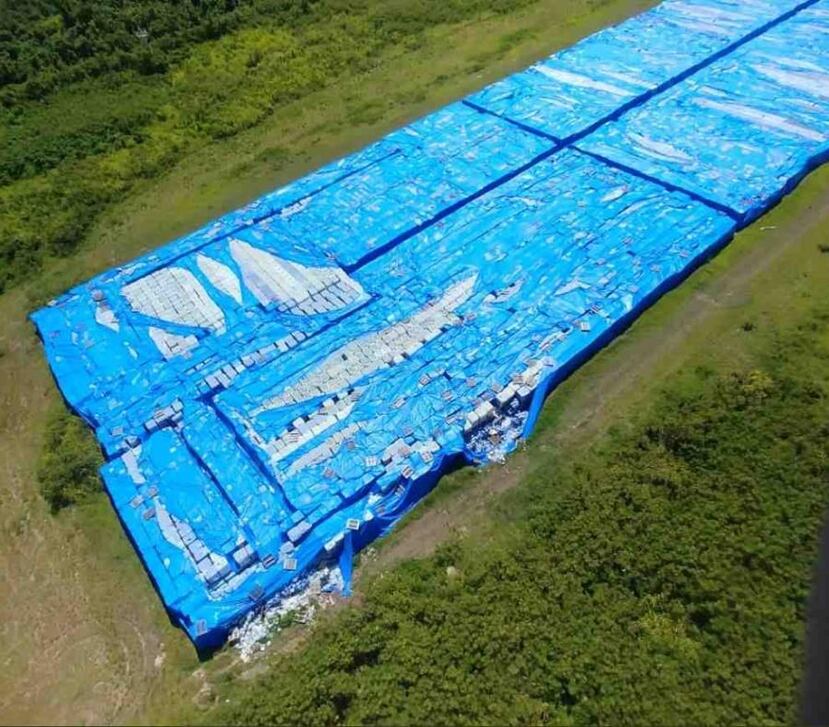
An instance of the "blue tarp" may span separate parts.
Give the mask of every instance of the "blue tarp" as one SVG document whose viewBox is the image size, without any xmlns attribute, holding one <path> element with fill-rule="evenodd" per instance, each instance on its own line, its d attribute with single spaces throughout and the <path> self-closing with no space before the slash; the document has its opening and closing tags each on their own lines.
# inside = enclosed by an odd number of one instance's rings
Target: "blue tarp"
<svg viewBox="0 0 829 727">
<path fill-rule="evenodd" d="M 667 183 L 686 189 L 733 211 L 744 223 L 759 216 L 811 168 L 827 158 L 829 145 L 829 7 L 824 2 L 803 11 L 675 86 L 669 91 L 646 102 L 585 138 L 578 146 Z"/>
<path fill-rule="evenodd" d="M 781 17 L 810 4 L 810 0 L 703 0 L 667 0 L 652 10 L 590 36 L 572 47 L 541 61 L 470 96 L 466 102 L 556 139 L 570 141 L 660 91 L 663 87 L 689 75 L 715 58 L 779 21 Z"/>
<path fill-rule="evenodd" d="M 736 229 L 771 204 L 825 154 L 827 129 L 827 3 L 672 1 L 543 62 L 551 74 L 534 68 L 429 115 L 369 146 L 152 253 L 79 285 L 33 315 L 56 379 L 69 405 L 94 427 L 108 459 L 101 472 L 115 508 L 170 612 L 199 646 L 217 645 L 241 618 L 327 558 L 342 560 L 389 529 L 455 462 L 499 459 L 530 431 L 548 390 L 648 305 L 729 240 Z"/>
</svg>

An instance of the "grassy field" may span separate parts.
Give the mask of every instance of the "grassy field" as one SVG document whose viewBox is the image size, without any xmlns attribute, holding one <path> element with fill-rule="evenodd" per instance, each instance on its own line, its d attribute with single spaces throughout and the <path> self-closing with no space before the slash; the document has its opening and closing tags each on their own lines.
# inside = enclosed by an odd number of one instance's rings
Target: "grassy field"
<svg viewBox="0 0 829 727">
<path fill-rule="evenodd" d="M 101 213 L 78 251 L 70 257 L 46 259 L 42 273 L 0 296 L 0 570 L 4 595 L 0 602 L 0 644 L 4 666 L 0 675 L 0 721 L 8 723 L 130 722 L 155 719 L 205 696 L 202 684 L 229 665 L 230 654 L 201 665 L 183 634 L 172 626 L 104 496 L 53 517 L 38 492 L 34 473 L 45 437 L 45 426 L 60 401 L 26 314 L 54 294 L 91 275 L 179 235 L 285 181 L 371 141 L 378 135 L 651 4 L 641 0 L 602 2 L 544 0 L 516 12 L 428 30 L 417 48 L 393 47 L 382 54 L 369 72 L 340 79 L 337 84 L 281 106 L 259 125 L 227 140 L 200 147 L 162 177 L 138 181 L 126 199 Z"/>
<path fill-rule="evenodd" d="M 102 213 L 79 251 L 69 258 L 50 260 L 37 279 L 0 297 L 0 569 L 5 596 L 0 603 L 3 669 L 0 675 L 0 722 L 157 722 L 200 715 L 199 706 L 239 694 L 239 675 L 248 680 L 263 664 L 244 670 L 228 651 L 200 664 L 183 634 L 171 625 L 104 496 L 53 517 L 37 491 L 34 474 L 50 412 L 60 403 L 25 313 L 41 301 L 96 272 L 168 240 L 286 180 L 376 138 L 379 134 L 647 5 L 625 1 L 598 5 L 580 2 L 539 2 L 513 14 L 429 30 L 420 48 L 388 50 L 374 69 L 281 107 L 257 127 L 189 155 L 162 178 L 140 182 L 125 201 Z M 829 255 L 820 254 L 817 245 L 829 242 L 829 172 L 823 170 L 809 177 L 780 207 L 739 236 L 729 248 L 640 319 L 627 333 L 553 393 L 531 444 L 505 466 L 452 475 L 379 550 L 378 558 L 360 571 L 360 588 L 401 559 L 428 554 L 453 531 L 485 542 L 495 523 L 487 504 L 494 500 L 507 515 L 519 506 L 499 493 L 529 482 L 602 442 L 608 431 L 625 430 L 635 413 L 649 409 L 663 385 L 702 365 L 719 372 L 752 366 L 784 330 L 807 319 L 829 282 Z M 294 631 L 283 644 L 293 645 L 307 635 Z"/>
</svg>

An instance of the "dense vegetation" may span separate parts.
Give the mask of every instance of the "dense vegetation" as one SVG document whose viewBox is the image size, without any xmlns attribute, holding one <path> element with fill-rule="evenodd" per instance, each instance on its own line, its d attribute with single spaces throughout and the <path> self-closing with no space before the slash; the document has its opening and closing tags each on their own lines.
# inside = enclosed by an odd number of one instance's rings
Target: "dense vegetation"
<svg viewBox="0 0 829 727">
<path fill-rule="evenodd" d="M 519 722 L 565 724 L 759 724 L 794 722 L 806 594 L 829 483 L 829 391 L 829 314 L 824 312 L 793 332 L 769 336 L 775 346 L 746 369 L 723 374 L 702 367 L 675 380 L 643 419 L 576 462 L 547 461 L 504 511 L 499 529 L 484 542 L 474 537 L 455 541 L 432 558 L 404 564 L 370 582 L 361 606 L 344 611 L 319 628 L 301 654 L 275 658 L 270 670 L 253 685 L 244 681 L 228 686 L 219 717 L 229 723 L 271 724 L 320 723 L 509 724 Z"/>
<path fill-rule="evenodd" d="M 65 507 L 82 502 L 91 495 L 101 490 L 101 483 L 98 472 L 102 459 L 93 434 L 82 420 L 68 412 L 63 405 L 59 405 L 51 412 L 46 427 L 42 452 L 37 471 L 41 492 L 52 510 L 56 512 Z"/>
<path fill-rule="evenodd" d="M 515 9 L 534 0 L 181 0 L 172 3 L 159 0 L 35 0 L 25 3 L 0 0 L 0 289 L 29 277 L 47 257 L 67 255 L 76 249 L 101 211 L 124 196 L 139 180 L 159 174 L 191 150 L 256 125 L 284 103 L 324 87 L 347 74 L 358 74 L 371 69 L 387 49 L 416 47 L 429 27 Z"/>
</svg>

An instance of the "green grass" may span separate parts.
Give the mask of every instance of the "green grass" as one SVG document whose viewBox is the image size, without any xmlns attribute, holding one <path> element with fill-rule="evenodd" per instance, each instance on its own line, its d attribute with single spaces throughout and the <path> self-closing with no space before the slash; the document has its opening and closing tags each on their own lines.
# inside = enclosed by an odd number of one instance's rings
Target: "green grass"
<svg viewBox="0 0 829 727">
<path fill-rule="evenodd" d="M 98 470 L 103 461 L 93 434 L 81 419 L 69 413 L 61 404 L 53 410 L 47 424 L 42 453 L 37 472 L 41 493 L 54 513 L 71 505 L 82 503 L 101 490 L 101 485 Z"/>
</svg>

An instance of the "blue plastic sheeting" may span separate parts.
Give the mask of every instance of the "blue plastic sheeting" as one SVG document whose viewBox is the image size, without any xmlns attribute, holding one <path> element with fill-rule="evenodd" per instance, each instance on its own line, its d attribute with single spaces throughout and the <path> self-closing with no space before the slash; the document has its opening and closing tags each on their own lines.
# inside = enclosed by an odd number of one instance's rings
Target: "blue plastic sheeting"
<svg viewBox="0 0 829 727">
<path fill-rule="evenodd" d="M 269 359 L 244 365 L 218 390 L 188 398 L 179 387 L 171 393 L 181 408 L 169 419 L 133 432 L 140 440 L 103 467 L 104 479 L 122 519 L 167 604 L 198 644 L 215 643 L 246 610 L 280 590 L 327 553 L 336 553 L 347 532 L 361 545 L 381 533 L 408 508 L 454 457 L 483 458 L 492 447 L 512 447 L 534 391 L 564 373 L 570 361 L 586 354 L 651 297 L 732 234 L 733 220 L 686 197 L 607 166 L 571 150 L 536 165 L 357 270 L 351 279 L 371 300 Z M 222 287 L 203 285 L 203 294 L 214 300 L 226 295 Z M 239 288 L 251 287 L 238 270 Z"/>
<path fill-rule="evenodd" d="M 670 3 L 583 43 L 548 63 L 569 91 L 545 85 L 551 74 L 519 74 L 521 84 L 539 82 L 537 98 L 553 93 L 566 144 L 464 103 L 454 104 L 154 252 L 78 286 L 33 315 L 55 377 L 69 405 L 93 426 L 107 456 L 102 478 L 121 519 L 170 612 L 199 646 L 217 645 L 246 613 L 301 579 L 321 560 L 339 558 L 348 579 L 350 554 L 388 530 L 456 462 L 497 461 L 531 430 L 547 392 L 651 302 L 729 240 L 734 230 L 771 203 L 825 154 L 827 129 L 827 1 L 787 16 L 790 5 L 767 3 Z M 608 80 L 643 92 L 606 97 Z M 541 102 L 535 123 L 556 117 Z M 582 135 L 604 117 L 618 119 Z"/>
<path fill-rule="evenodd" d="M 650 100 L 585 138 L 578 146 L 671 185 L 687 190 L 731 210 L 744 224 L 758 216 L 793 187 L 800 178 L 829 155 L 829 2 L 824 1 L 804 10 L 666 92 Z"/>
<path fill-rule="evenodd" d="M 176 397 L 205 394 L 236 374 L 226 354 L 232 345 L 240 360 L 269 358 L 368 301 L 368 296 L 350 283 L 346 272 L 336 264 L 351 266 L 419 228 L 553 149 L 552 143 L 461 104 L 454 104 L 391 134 L 367 149 L 320 170 L 153 253 L 78 286 L 33 317 L 50 351 L 50 363 L 69 404 L 95 428 L 107 454 L 116 454 L 155 412 L 165 422 Z M 317 297 L 306 306 L 291 297 L 297 290 L 282 289 L 272 280 L 256 281 L 258 261 L 268 254 L 282 259 L 283 275 L 315 276 Z"/>
<path fill-rule="evenodd" d="M 654 94 L 663 86 L 687 75 L 714 56 L 726 51 L 785 15 L 807 4 L 801 0 L 668 0 L 649 11 L 588 37 L 574 46 L 537 63 L 526 70 L 490 85 L 467 99 L 470 104 L 559 140 L 570 140 Z"/>
</svg>

